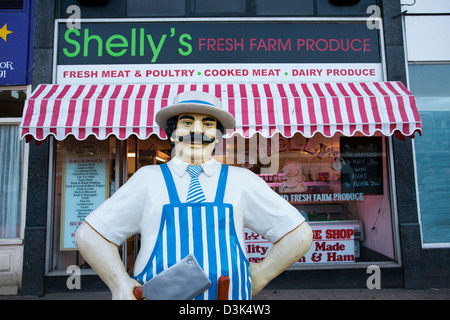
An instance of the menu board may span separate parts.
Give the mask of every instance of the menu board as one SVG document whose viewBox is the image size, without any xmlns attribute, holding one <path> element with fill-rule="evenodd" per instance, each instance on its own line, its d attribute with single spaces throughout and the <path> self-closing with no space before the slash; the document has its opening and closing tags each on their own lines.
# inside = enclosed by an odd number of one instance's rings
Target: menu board
<svg viewBox="0 0 450 320">
<path fill-rule="evenodd" d="M 60 250 L 75 250 L 76 246 L 74 237 L 76 229 L 82 224 L 87 215 L 88 215 L 105 201 L 108 196 L 108 154 L 105 149 L 105 146 L 80 142 L 78 145 L 72 145 L 66 146 L 66 151 L 63 166 L 63 180 L 61 229 L 60 246 Z"/>
<path fill-rule="evenodd" d="M 382 146 L 382 137 L 340 137 L 340 156 L 344 161 L 341 171 L 341 191 L 346 192 L 361 193 L 371 195 L 383 195 L 383 169 Z"/>
</svg>

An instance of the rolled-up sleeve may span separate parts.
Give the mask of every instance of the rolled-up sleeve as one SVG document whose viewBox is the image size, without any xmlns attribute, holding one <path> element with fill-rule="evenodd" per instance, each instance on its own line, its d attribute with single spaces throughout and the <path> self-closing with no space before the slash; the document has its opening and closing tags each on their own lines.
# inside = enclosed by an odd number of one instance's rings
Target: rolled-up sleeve
<svg viewBox="0 0 450 320">
<path fill-rule="evenodd" d="M 109 241 L 119 246 L 129 237 L 140 232 L 141 221 L 145 206 L 145 202 L 148 201 L 146 182 L 145 175 L 141 169 L 134 174 L 131 178 L 108 199 L 103 202 L 99 207 L 87 216 L 85 221 L 102 236 Z"/>
</svg>

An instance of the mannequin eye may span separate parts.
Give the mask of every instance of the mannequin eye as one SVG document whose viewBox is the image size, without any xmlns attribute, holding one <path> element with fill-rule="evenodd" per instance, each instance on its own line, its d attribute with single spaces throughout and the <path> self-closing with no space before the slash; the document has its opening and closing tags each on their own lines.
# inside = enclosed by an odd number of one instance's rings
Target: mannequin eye
<svg viewBox="0 0 450 320">
<path fill-rule="evenodd" d="M 207 128 L 211 128 L 215 126 L 216 124 L 216 120 L 214 118 L 210 117 L 207 117 L 203 119 L 203 126 Z"/>
</svg>

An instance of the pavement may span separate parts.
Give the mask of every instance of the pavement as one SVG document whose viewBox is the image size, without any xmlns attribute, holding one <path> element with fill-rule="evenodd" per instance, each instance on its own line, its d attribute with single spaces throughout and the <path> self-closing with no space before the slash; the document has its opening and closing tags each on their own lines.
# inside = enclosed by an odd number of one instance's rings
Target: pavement
<svg viewBox="0 0 450 320">
<path fill-rule="evenodd" d="M 450 300 L 450 288 L 444 289 L 411 290 L 401 289 L 375 289 L 371 290 L 367 289 L 319 289 L 297 290 L 263 290 L 255 296 L 254 300 Z"/>
<path fill-rule="evenodd" d="M 317 289 L 293 290 L 263 290 L 254 297 L 254 300 L 324 300 L 450 300 L 450 288 L 433 289 L 419 290 L 393 289 Z M 16 296 L 0 296 L 0 300 L 111 300 L 111 294 L 108 292 L 88 292 L 72 291 L 74 292 L 54 293 L 48 293 L 40 297 L 15 295 Z"/>
</svg>

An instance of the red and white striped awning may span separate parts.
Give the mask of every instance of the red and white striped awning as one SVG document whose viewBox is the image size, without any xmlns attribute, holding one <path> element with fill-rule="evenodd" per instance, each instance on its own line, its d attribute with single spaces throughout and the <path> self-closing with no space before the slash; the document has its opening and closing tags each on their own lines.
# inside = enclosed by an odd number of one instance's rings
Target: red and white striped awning
<svg viewBox="0 0 450 320">
<path fill-rule="evenodd" d="M 226 84 L 107 85 L 39 85 L 26 102 L 21 127 L 21 136 L 41 141 L 52 135 L 58 140 L 63 140 L 70 134 L 81 140 L 92 134 L 102 141 L 112 134 L 122 140 L 134 134 L 140 139 L 146 139 L 153 133 L 164 139 L 166 135 L 155 123 L 154 118 L 157 111 L 171 104 L 175 95 L 186 90 L 198 90 L 212 93 L 222 100 L 223 106 L 236 117 L 236 129 L 227 135 L 237 133 L 245 137 L 249 137 L 258 132 L 265 137 L 270 137 L 278 131 L 285 137 L 292 137 L 297 131 L 306 137 L 310 137 L 319 132 L 328 138 L 341 131 L 345 136 L 352 136 L 358 131 L 369 137 L 378 131 L 387 136 L 395 133 L 401 136 L 414 136 L 415 131 L 421 133 L 421 121 L 416 106 L 414 96 L 399 82 L 378 82 L 374 83 L 306 83 Z"/>
</svg>

